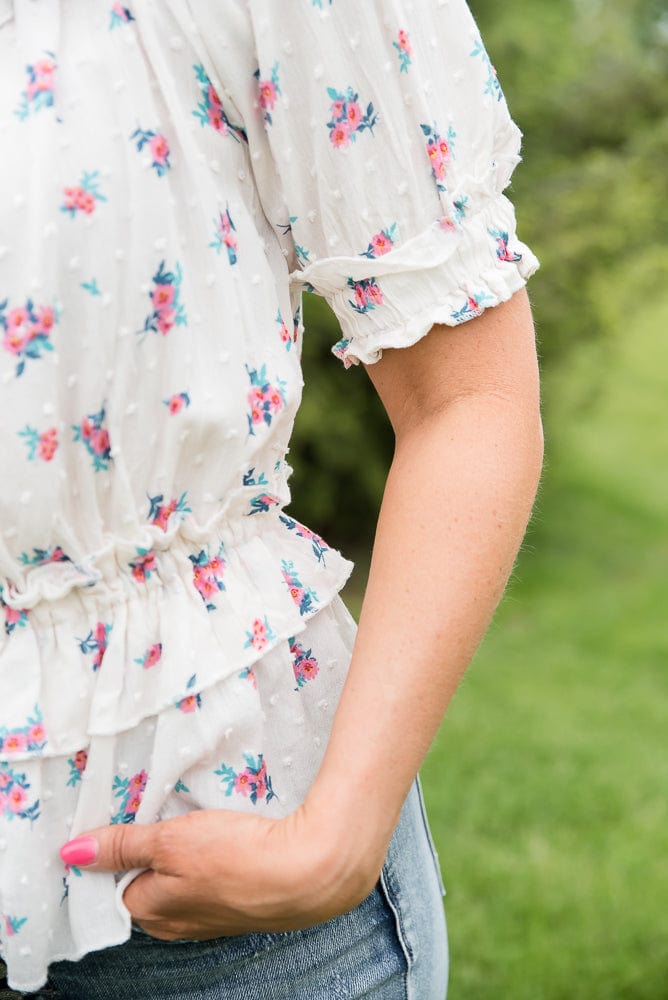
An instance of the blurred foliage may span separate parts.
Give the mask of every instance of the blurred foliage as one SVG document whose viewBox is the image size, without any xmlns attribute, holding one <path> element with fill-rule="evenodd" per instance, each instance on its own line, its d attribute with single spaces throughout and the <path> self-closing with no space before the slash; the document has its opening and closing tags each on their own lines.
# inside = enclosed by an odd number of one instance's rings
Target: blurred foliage
<svg viewBox="0 0 668 1000">
<path fill-rule="evenodd" d="M 603 369 L 613 319 L 611 289 L 634 280 L 638 307 L 666 284 L 668 273 L 668 104 L 668 8 L 665 0 L 521 0 L 501 6 L 496 0 L 471 0 L 471 6 L 498 72 L 513 116 L 524 132 L 524 163 L 516 170 L 510 195 L 516 206 L 520 235 L 541 258 L 542 269 L 530 284 L 546 381 L 548 437 L 554 440 L 551 426 L 551 374 L 583 346 L 599 350 Z M 359 371 L 344 372 L 328 351 L 339 336 L 336 322 L 323 301 L 306 294 L 305 395 L 292 444 L 296 516 L 322 531 L 337 547 L 367 548 L 392 450 L 391 431 L 368 379 Z M 597 388 L 594 380 L 572 404 L 581 407 Z"/>
</svg>

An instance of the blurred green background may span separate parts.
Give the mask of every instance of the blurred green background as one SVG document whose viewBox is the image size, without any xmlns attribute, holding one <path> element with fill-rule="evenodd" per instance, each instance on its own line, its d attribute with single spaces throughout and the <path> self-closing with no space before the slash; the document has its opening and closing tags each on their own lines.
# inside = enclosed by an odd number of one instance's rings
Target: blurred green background
<svg viewBox="0 0 668 1000">
<path fill-rule="evenodd" d="M 452 958 L 450 1000 L 666 1000 L 668 993 L 668 587 L 666 583 L 668 535 L 668 5 L 658 0 L 472 0 L 471 4 L 515 117 L 525 134 L 524 158 L 511 187 L 522 237 L 541 258 L 543 268 L 531 283 L 543 372 L 547 459 L 537 510 L 504 603 L 448 714 L 422 775 L 446 884 Z M 306 295 L 305 397 L 293 441 L 295 514 L 359 562 L 344 596 L 355 613 L 359 609 L 376 515 L 393 445 L 387 421 L 362 370 L 345 372 L 328 353 L 337 327 L 322 300 Z"/>
</svg>

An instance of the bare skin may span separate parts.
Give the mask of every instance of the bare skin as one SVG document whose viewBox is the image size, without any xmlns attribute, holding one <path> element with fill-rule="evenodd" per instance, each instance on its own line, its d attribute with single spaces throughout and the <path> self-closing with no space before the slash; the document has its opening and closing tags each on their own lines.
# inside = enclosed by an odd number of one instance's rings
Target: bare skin
<svg viewBox="0 0 668 1000">
<path fill-rule="evenodd" d="M 397 444 L 378 523 L 370 574 L 350 669 L 323 764 L 302 806 L 283 820 L 270 820 L 225 810 L 204 810 L 149 826 L 109 826 L 88 832 L 98 842 L 97 860 L 88 870 L 151 869 L 132 881 L 123 898 L 135 922 L 158 939 L 205 939 L 254 931 L 282 931 L 314 925 L 355 907 L 375 885 L 404 799 L 436 733 L 453 694 L 488 625 L 508 579 L 532 509 L 542 464 L 542 436 L 533 325 L 527 295 L 524 291 L 457 329 L 435 327 L 412 348 L 385 351 L 381 360 L 367 370 L 393 424 Z"/>
</svg>

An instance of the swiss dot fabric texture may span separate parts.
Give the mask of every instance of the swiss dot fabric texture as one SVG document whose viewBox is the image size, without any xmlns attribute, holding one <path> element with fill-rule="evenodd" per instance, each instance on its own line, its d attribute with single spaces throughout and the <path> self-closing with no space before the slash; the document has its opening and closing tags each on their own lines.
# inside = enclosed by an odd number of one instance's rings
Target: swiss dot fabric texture
<svg viewBox="0 0 668 1000">
<path fill-rule="evenodd" d="M 126 0 L 0 0 L 0 946 L 14 988 L 33 991 L 45 982 L 48 964 L 128 940 L 131 922 L 115 876 L 63 869 L 57 850 L 65 840 L 99 824 L 153 821 L 199 807 L 222 807 L 281 817 L 301 802 L 319 766 L 351 654 L 356 627 L 337 595 L 352 566 L 319 536 L 284 513 L 289 500 L 287 448 L 301 393 L 302 289 L 326 296 L 342 325 L 334 353 L 346 364 L 376 362 L 383 348 L 409 346 L 437 323 L 458 325 L 513 295 L 538 264 L 516 236 L 512 206 L 502 193 L 519 158 L 520 137 L 470 13 L 464 1 L 252 0 Z"/>
</svg>

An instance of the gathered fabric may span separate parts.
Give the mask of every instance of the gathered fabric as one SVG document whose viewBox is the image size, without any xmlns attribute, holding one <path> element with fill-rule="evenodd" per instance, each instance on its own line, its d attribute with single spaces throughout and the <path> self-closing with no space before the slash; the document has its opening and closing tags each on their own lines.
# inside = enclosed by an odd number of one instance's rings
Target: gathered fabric
<svg viewBox="0 0 668 1000">
<path fill-rule="evenodd" d="M 326 297 L 342 329 L 332 351 L 347 366 L 377 363 L 384 350 L 409 347 L 436 325 L 456 326 L 511 297 L 539 264 L 516 234 L 514 208 L 504 193 L 519 158 L 520 136 L 465 0 L 425 5 L 337 0 L 223 0 L 215 4 L 184 0 L 0 0 L 0 788 L 0 949 L 14 989 L 38 990 L 53 964 L 128 940 L 131 922 L 121 894 L 134 873 L 100 874 L 64 868 L 57 852 L 65 840 L 104 823 L 148 823 L 199 808 L 231 808 L 280 817 L 299 807 L 318 771 L 351 658 L 356 627 L 338 595 L 353 565 L 291 513 L 287 453 L 302 393 L 303 291 Z"/>
</svg>

